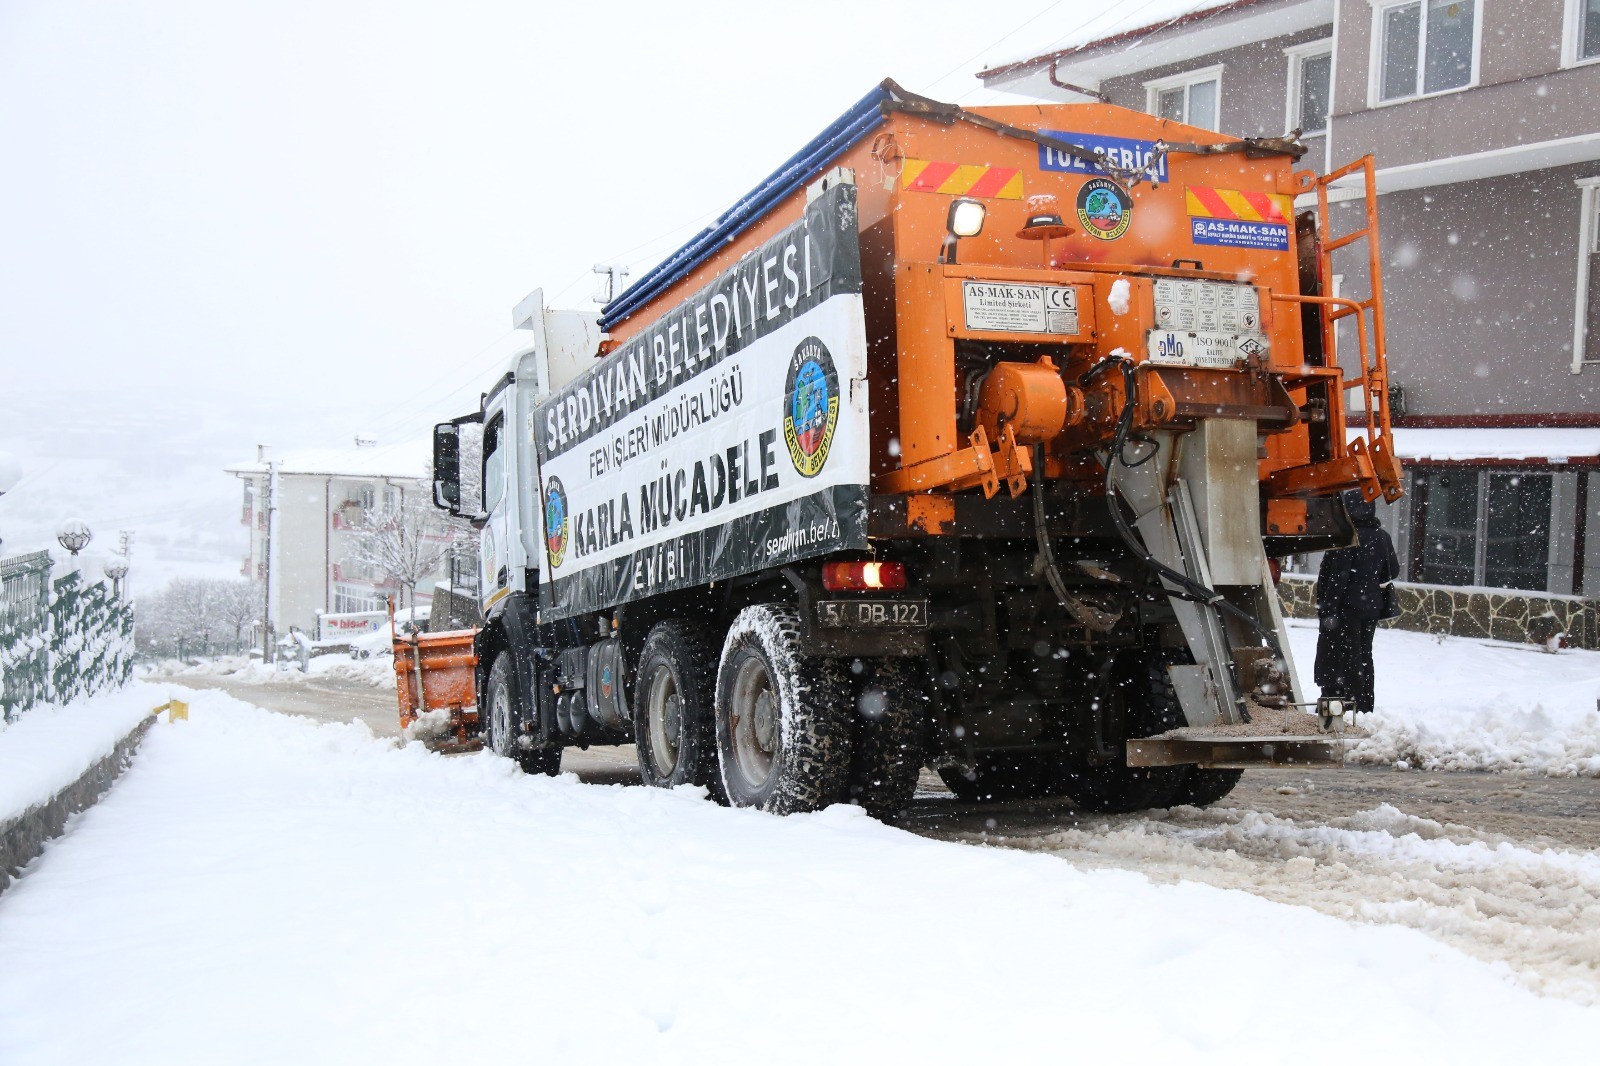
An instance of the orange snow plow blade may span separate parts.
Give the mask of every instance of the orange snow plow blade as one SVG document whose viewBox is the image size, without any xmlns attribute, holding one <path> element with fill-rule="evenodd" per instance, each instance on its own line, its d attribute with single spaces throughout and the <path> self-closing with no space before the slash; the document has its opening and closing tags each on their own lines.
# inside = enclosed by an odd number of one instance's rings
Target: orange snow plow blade
<svg viewBox="0 0 1600 1066">
<path fill-rule="evenodd" d="M 441 751 L 469 751 L 480 747 L 475 692 L 475 671 L 478 659 L 474 649 L 475 629 L 431 633 L 393 634 L 394 667 L 401 728 L 411 728 L 425 713 L 436 712 L 433 717 L 443 719 L 419 736 L 430 749 Z"/>
</svg>

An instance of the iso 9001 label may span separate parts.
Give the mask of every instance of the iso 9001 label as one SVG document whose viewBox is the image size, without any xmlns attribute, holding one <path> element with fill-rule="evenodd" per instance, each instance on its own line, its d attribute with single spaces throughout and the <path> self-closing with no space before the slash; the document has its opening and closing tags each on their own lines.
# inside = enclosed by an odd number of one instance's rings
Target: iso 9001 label
<svg viewBox="0 0 1600 1066">
<path fill-rule="evenodd" d="M 1155 363 L 1218 369 L 1233 369 L 1244 360 L 1264 355 L 1268 350 L 1265 337 L 1259 334 L 1230 334 L 1211 331 L 1179 331 L 1157 329 L 1147 332 L 1148 360 Z"/>
<path fill-rule="evenodd" d="M 824 600 L 817 603 L 818 622 L 821 626 L 833 628 L 923 627 L 927 625 L 927 600 Z"/>
<path fill-rule="evenodd" d="M 965 325 L 968 330 L 995 332 L 1014 332 L 1069 335 L 1079 333 L 1078 299 L 1076 287 L 979 281 L 965 281 L 963 287 Z"/>
</svg>

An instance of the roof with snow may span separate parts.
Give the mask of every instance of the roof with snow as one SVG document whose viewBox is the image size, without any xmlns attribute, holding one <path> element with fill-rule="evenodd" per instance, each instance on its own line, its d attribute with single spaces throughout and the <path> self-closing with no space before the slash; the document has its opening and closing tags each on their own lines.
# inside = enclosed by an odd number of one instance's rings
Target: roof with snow
<svg viewBox="0 0 1600 1066">
<path fill-rule="evenodd" d="M 1394 428 L 1393 433 L 1397 457 L 1409 461 L 1462 462 L 1491 460 L 1512 461 L 1589 459 L 1600 456 L 1600 428 L 1551 428 L 1452 427 L 1448 428 Z M 1364 434 L 1363 430 L 1350 430 L 1351 437 Z"/>
<path fill-rule="evenodd" d="M 1069 33 L 1029 53 L 984 69 L 977 74 L 990 88 L 1048 98 L 1074 96 L 1051 79 L 1097 91 L 1104 79 L 1180 62 L 1256 40 L 1299 32 L 1320 25 L 1331 25 L 1335 0 L 1152 0 L 1123 13 L 1114 6 L 1091 17 Z"/>
<path fill-rule="evenodd" d="M 427 476 L 431 459 L 431 438 L 424 437 L 396 444 L 322 449 L 306 449 L 271 458 L 280 475 L 315 475 L 336 477 L 421 479 Z M 248 462 L 229 465 L 225 472 L 236 474 L 267 474 L 267 462 Z"/>
</svg>

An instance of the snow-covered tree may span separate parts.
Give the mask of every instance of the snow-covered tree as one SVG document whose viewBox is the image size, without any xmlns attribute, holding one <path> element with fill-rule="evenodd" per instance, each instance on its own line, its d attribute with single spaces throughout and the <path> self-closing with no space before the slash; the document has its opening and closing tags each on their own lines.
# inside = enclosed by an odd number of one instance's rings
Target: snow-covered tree
<svg viewBox="0 0 1600 1066">
<path fill-rule="evenodd" d="M 260 619 L 263 604 L 262 589 L 259 582 L 242 579 L 217 582 L 217 613 L 224 626 L 231 627 L 234 643 L 241 646 L 244 642 L 247 630 Z"/>
<path fill-rule="evenodd" d="M 136 637 L 139 650 L 151 654 L 175 654 L 180 651 L 205 653 L 226 640 L 236 647 L 243 644 L 245 628 L 258 618 L 260 605 L 259 585 L 251 581 L 204 578 L 176 578 L 158 593 L 141 597 L 136 606 Z"/>
<path fill-rule="evenodd" d="M 447 554 L 462 535 L 462 527 L 416 492 L 405 493 L 401 504 L 378 507 L 366 513 L 356 527 L 348 561 L 368 567 L 402 587 L 400 608 L 413 606 L 415 586 L 440 571 Z"/>
</svg>

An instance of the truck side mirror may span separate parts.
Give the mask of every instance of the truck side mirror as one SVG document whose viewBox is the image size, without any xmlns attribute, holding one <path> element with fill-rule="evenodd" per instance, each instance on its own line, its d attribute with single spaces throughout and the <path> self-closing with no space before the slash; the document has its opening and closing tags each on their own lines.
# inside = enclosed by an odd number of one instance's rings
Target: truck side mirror
<svg viewBox="0 0 1600 1066">
<path fill-rule="evenodd" d="M 433 445 L 433 494 L 435 506 L 447 510 L 453 515 L 460 514 L 461 492 L 459 428 L 451 422 L 434 426 Z"/>
</svg>

